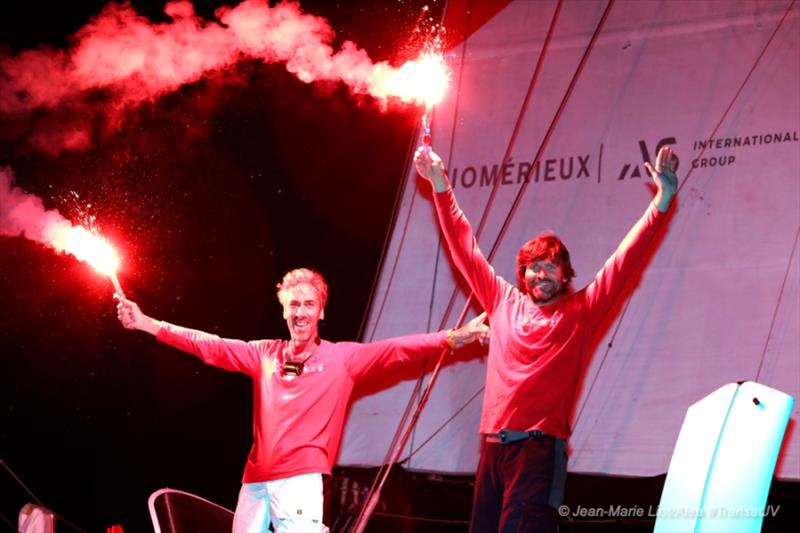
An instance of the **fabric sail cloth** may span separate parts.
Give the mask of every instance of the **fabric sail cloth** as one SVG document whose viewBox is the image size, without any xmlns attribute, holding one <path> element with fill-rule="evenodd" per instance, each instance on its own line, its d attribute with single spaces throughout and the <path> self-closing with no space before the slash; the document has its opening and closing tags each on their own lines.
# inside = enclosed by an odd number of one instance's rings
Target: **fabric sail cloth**
<svg viewBox="0 0 800 533">
<path fill-rule="evenodd" d="M 615 0 L 558 119 L 537 167 L 531 165 L 608 3 L 582 0 L 563 2 L 547 49 L 542 49 L 557 5 L 557 0 L 494 2 L 448 2 L 448 13 L 461 8 L 468 38 L 448 51 L 453 83 L 432 115 L 432 148 L 444 158 L 460 207 L 476 228 L 485 208 L 489 213 L 477 242 L 485 253 L 492 249 L 526 175 L 529 181 L 491 261 L 497 275 L 513 283 L 516 252 L 523 243 L 544 230 L 553 230 L 568 246 L 577 275 L 572 284 L 577 290 L 589 284 L 652 197 L 652 183 L 643 166 L 667 143 L 678 157 L 679 191 L 669 226 L 636 286 L 588 355 L 586 371 L 571 420 L 570 471 L 617 475 L 650 476 L 666 473 L 687 407 L 725 384 L 749 379 L 800 398 L 800 246 L 796 245 L 800 214 L 800 8 L 789 0 L 724 2 L 701 0 L 685 3 Z M 442 244 L 429 187 L 410 166 L 373 296 L 363 340 L 452 326 L 470 293 Z M 402 456 L 411 470 L 474 474 L 479 457 L 483 388 L 490 364 L 484 356 L 445 366 Z M 348 417 L 339 462 L 343 465 L 380 465 L 416 383 L 409 380 L 355 400 Z M 778 478 L 800 479 L 800 423 L 790 424 L 775 474 Z M 544 58 L 525 112 L 522 107 L 541 54 Z M 502 161 L 520 119 L 508 161 Z M 792 419 L 800 421 L 800 407 L 794 405 Z M 454 290 L 457 294 L 452 311 L 446 312 Z M 482 311 L 476 304 L 466 318 Z"/>
</svg>

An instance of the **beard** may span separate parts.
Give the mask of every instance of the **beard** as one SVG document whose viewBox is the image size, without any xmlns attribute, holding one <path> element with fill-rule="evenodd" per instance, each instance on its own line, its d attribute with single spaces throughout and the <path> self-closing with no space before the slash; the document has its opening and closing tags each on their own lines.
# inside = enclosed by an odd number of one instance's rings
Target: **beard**
<svg viewBox="0 0 800 533">
<path fill-rule="evenodd" d="M 565 285 L 560 284 L 552 280 L 545 280 L 534 283 L 530 288 L 530 294 L 535 304 L 544 304 L 549 302 L 564 292 Z"/>
</svg>

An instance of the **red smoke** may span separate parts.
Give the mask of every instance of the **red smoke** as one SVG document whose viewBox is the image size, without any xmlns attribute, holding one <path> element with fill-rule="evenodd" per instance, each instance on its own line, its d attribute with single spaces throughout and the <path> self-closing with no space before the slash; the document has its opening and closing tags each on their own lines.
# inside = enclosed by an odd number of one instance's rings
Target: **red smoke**
<svg viewBox="0 0 800 533">
<path fill-rule="evenodd" d="M 23 236 L 47 245 L 50 241 L 54 228 L 63 225 L 71 225 L 57 210 L 45 210 L 41 199 L 37 196 L 27 193 L 18 187 L 14 186 L 14 177 L 11 169 L 0 167 L 0 236 Z"/>
<path fill-rule="evenodd" d="M 230 67 L 242 58 L 254 58 L 269 63 L 283 62 L 288 70 L 304 82 L 323 80 L 344 82 L 354 93 L 369 94 L 381 100 L 396 97 L 404 101 L 421 102 L 422 94 L 416 94 L 415 83 L 398 83 L 397 77 L 407 76 L 408 69 L 395 69 L 385 62 L 373 63 L 365 51 L 348 40 L 336 52 L 331 45 L 335 34 L 325 19 L 303 13 L 297 3 L 285 2 L 271 8 L 265 0 L 247 0 L 234 7 L 221 7 L 215 13 L 218 21 L 206 21 L 197 16 L 190 1 L 182 0 L 166 4 L 165 12 L 172 20 L 166 23 L 154 23 L 136 13 L 129 4 L 112 3 L 72 37 L 73 45 L 67 50 L 40 49 L 25 51 L 13 56 L 0 55 L 0 114 L 23 116 L 42 109 L 78 116 L 83 120 L 45 124 L 38 116 L 28 133 L 31 145 L 54 154 L 65 148 L 78 149 L 90 145 L 93 118 L 100 114 L 112 129 L 125 109 L 201 79 L 209 72 Z"/>
<path fill-rule="evenodd" d="M 37 196 L 26 192 L 13 184 L 13 174 L 9 168 L 0 168 L 0 236 L 22 236 L 41 243 L 59 252 L 68 253 L 80 260 L 87 262 L 104 274 L 112 275 L 118 267 L 119 259 L 115 252 L 108 243 L 94 231 L 79 225 L 75 226 L 55 210 L 46 210 L 41 199 Z"/>
</svg>

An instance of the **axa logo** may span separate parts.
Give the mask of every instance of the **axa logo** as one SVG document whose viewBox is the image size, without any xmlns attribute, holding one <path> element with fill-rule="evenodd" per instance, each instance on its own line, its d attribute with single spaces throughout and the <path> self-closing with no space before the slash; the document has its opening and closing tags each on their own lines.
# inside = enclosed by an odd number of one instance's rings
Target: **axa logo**
<svg viewBox="0 0 800 533">
<path fill-rule="evenodd" d="M 644 166 L 645 162 L 649 163 L 654 166 L 654 160 L 656 155 L 661 148 L 666 145 L 673 145 L 677 143 L 675 137 L 667 137 L 658 141 L 653 152 L 649 151 L 646 141 L 640 139 L 638 143 L 642 158 L 641 164 L 637 163 L 630 163 L 624 164 L 618 176 L 618 180 L 641 178 L 648 175 Z M 676 165 L 674 170 L 678 169 L 680 162 L 679 158 L 675 156 Z"/>
</svg>

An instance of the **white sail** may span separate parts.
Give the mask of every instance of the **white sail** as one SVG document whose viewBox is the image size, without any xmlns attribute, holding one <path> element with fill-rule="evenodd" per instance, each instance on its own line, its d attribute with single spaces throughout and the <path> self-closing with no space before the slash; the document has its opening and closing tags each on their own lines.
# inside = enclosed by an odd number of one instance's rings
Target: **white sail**
<svg viewBox="0 0 800 533">
<path fill-rule="evenodd" d="M 726 383 L 750 379 L 800 398 L 800 264 L 798 260 L 800 209 L 800 4 L 788 11 L 791 1 L 666 1 L 618 0 L 612 7 L 559 118 L 539 163 L 492 261 L 498 274 L 513 282 L 515 253 L 523 242 L 543 230 L 553 229 L 570 248 L 578 288 L 588 283 L 646 207 L 653 194 L 643 164 L 645 157 L 653 159 L 659 143 L 670 143 L 680 159 L 678 171 L 681 187 L 673 220 L 626 306 L 622 306 L 597 344 L 574 414 L 569 470 L 630 476 L 665 473 L 687 408 Z M 452 50 L 453 85 L 433 116 L 433 147 L 446 161 L 461 207 L 476 228 L 490 195 L 492 180 L 500 180 L 479 244 L 489 254 L 521 184 L 599 23 L 606 2 L 567 0 L 560 12 L 549 47 L 542 49 L 557 1 L 511 1 Z M 441 242 L 428 186 L 410 169 L 372 302 L 364 341 L 438 328 L 458 277 Z M 478 424 L 484 375 L 484 358 L 461 358 L 444 368 L 403 458 L 414 452 L 407 466 L 420 470 L 473 473 L 479 454 Z M 338 463 L 348 465 L 380 465 L 415 383 L 410 379 L 358 398 L 352 407 Z M 800 479 L 800 427 L 796 403 L 775 472 L 779 478 Z M 540 53 L 545 58 L 506 168 L 502 164 Z M 460 282 L 455 308 L 444 323 L 452 327 L 467 297 Z"/>
</svg>

